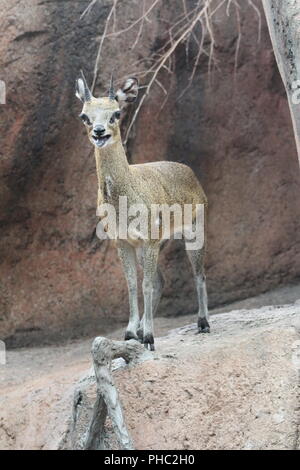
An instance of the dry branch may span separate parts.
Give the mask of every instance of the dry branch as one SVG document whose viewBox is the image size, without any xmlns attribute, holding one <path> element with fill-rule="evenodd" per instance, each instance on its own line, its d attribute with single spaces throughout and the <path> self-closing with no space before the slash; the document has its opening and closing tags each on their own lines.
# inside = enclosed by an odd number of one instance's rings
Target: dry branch
<svg viewBox="0 0 300 470">
<path fill-rule="evenodd" d="M 117 6 L 118 0 L 113 0 L 113 4 L 105 23 L 105 26 L 103 34 L 101 38 L 100 44 L 98 50 L 97 56 L 94 68 L 94 73 L 92 85 L 91 90 L 93 92 L 96 82 L 99 69 L 101 54 L 104 42 L 107 36 L 107 33 L 111 18 L 115 18 L 114 14 Z"/>
<path fill-rule="evenodd" d="M 179 15 L 173 19 L 170 25 L 168 24 L 162 46 L 148 57 L 128 65 L 128 69 L 146 82 L 143 95 L 130 123 L 126 131 L 124 142 L 126 144 L 134 124 L 146 98 L 154 85 L 159 86 L 165 96 L 164 104 L 170 94 L 158 76 L 164 69 L 173 74 L 173 57 L 176 50 L 181 44 L 185 44 L 187 59 L 189 55 L 189 49 L 193 41 L 198 48 L 194 58 L 193 68 L 187 85 L 182 92 L 179 98 L 181 98 L 193 82 L 202 55 L 208 56 L 208 66 L 209 80 L 215 60 L 214 55 L 216 41 L 213 24 L 214 18 L 221 7 L 225 6 L 227 15 L 229 15 L 233 6 L 236 15 L 238 36 L 236 41 L 235 68 L 235 73 L 238 65 L 238 58 L 242 35 L 240 21 L 240 2 L 246 0 L 196 0 L 192 7 L 188 7 L 186 0 L 181 0 L 182 9 Z M 94 89 L 98 76 L 100 60 L 103 53 L 104 42 L 109 39 L 114 41 L 119 38 L 123 41 L 127 41 L 127 34 L 137 28 L 135 39 L 131 39 L 131 50 L 135 48 L 142 39 L 151 16 L 156 15 L 158 10 L 162 5 L 163 0 L 153 0 L 146 10 L 145 0 L 140 2 L 142 10 L 134 20 L 126 27 L 116 30 L 116 21 L 122 4 L 117 0 L 112 0 L 112 5 L 108 15 L 98 49 L 94 70 L 92 89 Z M 259 28 L 258 40 L 260 40 L 261 20 L 261 14 L 254 0 L 247 0 L 249 7 L 253 9 L 258 18 Z M 89 13 L 97 0 L 93 0 L 82 15 Z M 143 71 L 133 71 L 137 67 L 141 67 Z M 165 18 L 160 18 L 159 22 L 166 22 Z M 205 44 L 210 44 L 206 48 Z"/>
<path fill-rule="evenodd" d="M 92 348 L 92 353 L 97 389 L 97 395 L 93 410 L 92 417 L 85 437 L 85 441 L 80 445 L 87 450 L 100 450 L 105 448 L 104 440 L 105 438 L 105 423 L 108 416 L 110 417 L 112 424 L 120 449 L 133 449 L 133 444 L 127 429 L 118 392 L 114 383 L 111 371 L 112 361 L 117 358 L 123 358 L 127 363 L 136 361 L 142 356 L 148 355 L 143 345 L 134 340 L 126 341 L 114 341 L 103 337 L 99 337 L 94 340 Z M 76 446 L 77 425 L 78 427 L 80 406 L 85 395 L 83 388 L 75 391 L 73 407 L 73 419 L 72 434 L 73 448 L 77 447 Z"/>
</svg>

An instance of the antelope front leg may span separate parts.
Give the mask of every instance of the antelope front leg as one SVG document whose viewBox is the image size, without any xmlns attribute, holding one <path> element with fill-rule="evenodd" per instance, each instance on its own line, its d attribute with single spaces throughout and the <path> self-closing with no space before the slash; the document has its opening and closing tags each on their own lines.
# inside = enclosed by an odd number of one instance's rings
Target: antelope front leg
<svg viewBox="0 0 300 470">
<path fill-rule="evenodd" d="M 154 304 L 153 300 L 155 277 L 156 279 L 158 257 L 159 253 L 159 244 L 151 244 L 144 247 L 143 265 L 144 271 L 143 287 L 144 303 L 143 330 L 143 342 L 146 348 L 148 348 L 154 352 L 153 316 Z"/>
<path fill-rule="evenodd" d="M 138 339 L 137 335 L 137 331 L 139 324 L 138 296 L 137 283 L 137 263 L 135 249 L 129 244 L 125 241 L 118 240 L 118 253 L 120 258 L 122 262 L 123 268 L 127 282 L 128 288 L 130 309 L 130 313 L 129 322 L 126 331 L 125 336 L 125 340 Z"/>
<path fill-rule="evenodd" d="M 154 318 L 160 301 L 164 285 L 164 278 L 160 269 L 158 265 L 154 281 L 152 295 L 152 312 L 153 318 Z M 137 332 L 140 341 L 143 342 L 143 331 L 144 317 L 140 320 L 140 325 Z"/>
</svg>

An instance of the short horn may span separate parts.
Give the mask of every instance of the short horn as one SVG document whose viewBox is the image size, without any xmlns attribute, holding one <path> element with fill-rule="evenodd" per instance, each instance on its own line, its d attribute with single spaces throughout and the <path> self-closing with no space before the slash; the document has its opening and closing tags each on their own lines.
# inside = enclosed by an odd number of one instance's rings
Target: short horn
<svg viewBox="0 0 300 470">
<path fill-rule="evenodd" d="M 115 100 L 116 95 L 114 89 L 114 78 L 112 73 L 111 76 L 109 92 L 108 96 L 111 101 Z"/>
<path fill-rule="evenodd" d="M 84 75 L 83 71 L 81 70 L 82 79 L 84 84 L 84 91 L 85 101 L 87 102 L 91 101 L 92 97 L 92 94 L 87 84 L 87 82 Z"/>
</svg>

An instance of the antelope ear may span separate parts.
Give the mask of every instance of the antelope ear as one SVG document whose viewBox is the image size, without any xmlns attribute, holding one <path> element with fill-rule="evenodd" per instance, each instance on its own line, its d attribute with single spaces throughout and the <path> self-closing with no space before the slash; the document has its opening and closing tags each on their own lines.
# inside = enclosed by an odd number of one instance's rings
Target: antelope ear
<svg viewBox="0 0 300 470">
<path fill-rule="evenodd" d="M 116 99 L 120 104 L 121 106 L 125 104 L 126 103 L 133 103 L 136 99 L 138 95 L 138 91 L 139 85 L 138 79 L 134 77 L 132 77 L 127 79 L 122 87 L 116 93 Z"/>
<path fill-rule="evenodd" d="M 82 70 L 81 71 L 81 75 L 82 77 L 77 79 L 76 84 L 76 95 L 80 100 L 84 102 L 88 102 L 92 100 L 92 94 L 87 84 L 87 83 L 86 79 Z"/>
<path fill-rule="evenodd" d="M 76 80 L 76 89 L 75 93 L 76 97 L 82 101 L 83 103 L 85 100 L 85 88 L 83 80 L 80 78 Z"/>
</svg>

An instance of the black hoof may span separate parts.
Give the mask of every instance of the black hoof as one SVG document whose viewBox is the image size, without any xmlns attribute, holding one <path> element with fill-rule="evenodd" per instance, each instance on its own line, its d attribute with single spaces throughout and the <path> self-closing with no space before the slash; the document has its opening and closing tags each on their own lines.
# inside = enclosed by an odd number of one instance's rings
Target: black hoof
<svg viewBox="0 0 300 470">
<path fill-rule="evenodd" d="M 145 335 L 143 339 L 144 347 L 149 350 L 151 351 L 155 351 L 154 343 L 154 339 L 152 334 L 147 334 L 149 335 Z"/>
<path fill-rule="evenodd" d="M 127 332 L 126 330 L 125 335 L 125 341 L 132 340 L 130 339 L 138 340 L 137 336 L 133 333 L 131 332 Z"/>
<path fill-rule="evenodd" d="M 208 327 L 204 328 L 200 330 L 199 329 L 199 333 L 203 334 L 208 333 L 210 333 L 210 329 L 211 328 Z"/>
<path fill-rule="evenodd" d="M 146 343 L 144 343 L 145 350 L 146 349 L 151 351 L 155 351 L 155 347 L 154 344 Z"/>
<path fill-rule="evenodd" d="M 210 326 L 206 318 L 201 318 L 199 319 L 198 320 L 198 332 L 201 333 L 210 333 Z"/>
</svg>

